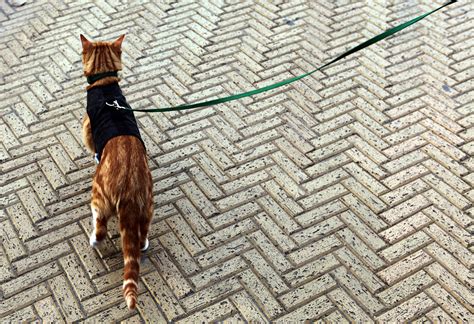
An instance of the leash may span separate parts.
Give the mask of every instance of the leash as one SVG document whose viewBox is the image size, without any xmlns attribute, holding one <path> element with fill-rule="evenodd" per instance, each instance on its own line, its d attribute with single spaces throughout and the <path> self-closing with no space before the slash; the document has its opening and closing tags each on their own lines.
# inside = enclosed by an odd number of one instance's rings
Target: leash
<svg viewBox="0 0 474 324">
<path fill-rule="evenodd" d="M 364 42 L 349 50 L 327 63 L 314 70 L 298 76 L 267 86 L 250 91 L 212 100 L 189 104 L 185 104 L 173 107 L 169 107 L 152 109 L 128 109 L 137 112 L 166 112 L 193 109 L 195 108 L 211 106 L 251 96 L 277 88 L 297 81 L 325 68 L 346 57 L 363 49 L 388 37 L 412 25 L 430 15 L 453 3 L 457 2 L 457 0 L 452 0 L 438 8 L 392 28 Z"/>
</svg>

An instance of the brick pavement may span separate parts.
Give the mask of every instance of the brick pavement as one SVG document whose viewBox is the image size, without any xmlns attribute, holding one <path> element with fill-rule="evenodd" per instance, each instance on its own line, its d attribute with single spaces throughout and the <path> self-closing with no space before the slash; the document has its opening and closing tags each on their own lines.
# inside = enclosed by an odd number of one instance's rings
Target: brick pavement
<svg viewBox="0 0 474 324">
<path fill-rule="evenodd" d="M 443 1 L 262 1 L 104 1 L 30 0 L 24 7 L 14 8 L 0 1 L 0 137 L 1 180 L 0 317 L 2 322 L 41 320 L 48 322 L 74 321 L 181 322 L 222 320 L 267 322 L 312 319 L 331 322 L 364 321 L 473 321 L 472 230 L 474 167 L 473 5 L 462 0 L 395 37 L 373 46 L 320 73 L 282 89 L 208 109 L 160 114 L 136 114 L 151 158 L 156 208 L 151 234 L 151 250 L 143 257 L 138 311 L 128 312 L 121 295 L 122 258 L 115 226 L 110 225 L 110 236 L 99 252 L 88 247 L 90 185 L 95 166 L 80 140 L 80 122 L 85 110 L 85 80 L 81 75 L 79 33 L 97 39 L 111 39 L 126 31 L 122 88 L 132 106 L 139 108 L 173 105 L 244 91 L 311 70 L 329 58 L 397 23 L 431 9 Z"/>
</svg>

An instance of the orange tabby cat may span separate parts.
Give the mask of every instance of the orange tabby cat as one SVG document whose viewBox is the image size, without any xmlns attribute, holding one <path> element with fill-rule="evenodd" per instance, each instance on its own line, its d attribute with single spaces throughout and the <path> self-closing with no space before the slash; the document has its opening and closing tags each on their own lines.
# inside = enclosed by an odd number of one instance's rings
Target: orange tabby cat
<svg viewBox="0 0 474 324">
<path fill-rule="evenodd" d="M 125 35 L 112 42 L 90 42 L 84 36 L 80 35 L 83 49 L 82 58 L 84 73 L 90 84 L 87 88 L 87 112 L 83 121 L 83 140 L 88 149 L 97 155 L 100 161 L 97 167 L 92 186 L 92 198 L 91 202 L 93 231 L 90 237 L 90 244 L 94 247 L 106 237 L 107 221 L 113 215 L 118 215 L 124 261 L 124 271 L 123 294 L 129 309 L 136 308 L 140 251 L 146 250 L 149 244 L 147 236 L 153 212 L 152 189 L 152 180 L 147 161 L 145 148 L 140 136 L 133 112 L 123 109 L 129 107 L 118 85 L 119 79 L 115 72 L 121 69 L 121 45 Z"/>
</svg>

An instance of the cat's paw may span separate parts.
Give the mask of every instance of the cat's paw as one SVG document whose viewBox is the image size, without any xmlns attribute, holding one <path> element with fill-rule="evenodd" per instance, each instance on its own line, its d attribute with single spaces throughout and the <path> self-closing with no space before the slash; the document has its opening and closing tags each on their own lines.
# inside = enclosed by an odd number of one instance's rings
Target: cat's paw
<svg viewBox="0 0 474 324">
<path fill-rule="evenodd" d="M 146 251 L 149 247 L 149 242 L 148 237 L 145 242 L 144 247 L 140 249 L 142 252 Z"/>
<path fill-rule="evenodd" d="M 94 232 L 90 235 L 90 239 L 89 242 L 91 247 L 96 248 L 99 244 L 100 243 L 97 239 L 95 232 Z"/>
</svg>

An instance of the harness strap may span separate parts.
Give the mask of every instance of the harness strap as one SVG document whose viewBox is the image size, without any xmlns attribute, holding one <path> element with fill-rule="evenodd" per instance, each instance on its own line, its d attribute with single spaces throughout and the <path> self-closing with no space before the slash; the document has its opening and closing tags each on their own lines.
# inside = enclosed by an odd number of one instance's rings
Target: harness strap
<svg viewBox="0 0 474 324">
<path fill-rule="evenodd" d="M 117 71 L 110 71 L 108 72 L 100 73 L 92 75 L 87 77 L 87 82 L 90 84 L 92 84 L 99 80 L 104 78 L 107 77 L 117 77 L 118 75 Z"/>
</svg>

